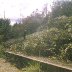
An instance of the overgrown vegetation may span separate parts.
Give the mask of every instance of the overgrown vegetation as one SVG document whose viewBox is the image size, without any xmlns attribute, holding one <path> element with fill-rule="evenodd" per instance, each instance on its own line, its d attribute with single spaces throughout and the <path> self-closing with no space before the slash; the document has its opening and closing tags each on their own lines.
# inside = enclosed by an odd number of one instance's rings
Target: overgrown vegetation
<svg viewBox="0 0 72 72">
<path fill-rule="evenodd" d="M 47 7 L 44 8 L 42 12 L 43 13 L 38 13 L 38 11 L 37 10 L 28 17 L 23 19 L 20 24 L 19 22 L 17 25 L 17 22 L 14 26 L 10 26 L 10 21 L 7 19 L 0 19 L 0 44 L 4 45 L 5 49 L 3 50 L 8 50 L 16 52 L 20 52 L 24 54 L 30 55 L 39 56 L 39 52 L 40 54 L 40 56 L 49 57 L 56 57 L 58 59 L 66 61 L 71 61 L 72 63 L 72 1 L 68 0 L 64 0 L 62 1 L 58 1 L 54 2 L 52 6 L 51 5 L 52 11 L 53 12 L 48 12 L 47 14 L 46 10 L 47 12 Z M 39 68 L 37 67 L 35 71 L 34 72 Z M 30 69 L 29 67 L 28 70 Z M 1 52 L 0 54 L 1 56 Z M 32 67 L 31 65 L 30 67 Z"/>
<path fill-rule="evenodd" d="M 0 45 L 0 58 L 4 58 L 5 57 L 4 54 L 4 49 L 2 45 Z"/>
<path fill-rule="evenodd" d="M 17 39 L 13 42 L 12 43 L 13 39 L 11 42 L 11 40 L 7 42 L 6 43 L 7 49 L 9 46 L 10 50 L 15 51 L 16 49 L 16 51 L 24 53 L 28 55 L 37 55 L 37 56 L 39 55 L 39 51 L 41 51 L 41 56 L 48 56 L 46 57 L 51 56 L 55 56 L 65 60 L 69 60 L 72 61 L 71 52 L 69 51 L 72 51 L 72 24 L 71 26 L 72 21 L 72 17 L 68 17 L 62 16 L 63 17 L 58 17 L 54 19 L 53 18 L 53 23 L 50 23 L 49 21 L 48 26 L 49 24 L 48 29 L 38 32 L 32 33 L 34 34 L 27 35 L 25 39 L 21 38 L 23 39 L 18 41 Z"/>
</svg>

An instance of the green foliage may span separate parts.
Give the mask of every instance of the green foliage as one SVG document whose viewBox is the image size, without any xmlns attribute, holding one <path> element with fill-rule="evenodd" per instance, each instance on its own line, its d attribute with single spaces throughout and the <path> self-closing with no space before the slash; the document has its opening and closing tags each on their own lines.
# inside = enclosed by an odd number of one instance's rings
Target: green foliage
<svg viewBox="0 0 72 72">
<path fill-rule="evenodd" d="M 37 31 L 37 29 L 40 25 L 42 22 L 43 17 L 42 17 L 40 13 L 36 13 L 34 14 L 30 15 L 32 16 L 28 16 L 28 17 L 23 19 L 21 23 L 17 24 L 16 22 L 12 28 L 12 33 L 13 35 L 12 34 L 13 38 L 15 38 L 24 37 L 25 40 L 25 37 L 25 36 L 33 33 Z"/>
<path fill-rule="evenodd" d="M 64 15 L 70 17 L 68 16 L 72 16 L 72 0 L 62 0 L 60 1 L 61 0 L 54 2 L 52 8 L 52 17 L 56 17 L 63 16 Z"/>
<path fill-rule="evenodd" d="M 1 44 L 0 46 L 0 58 L 3 58 L 4 56 L 4 49 L 3 51 L 4 48 Z"/>
<path fill-rule="evenodd" d="M 70 17 L 62 16 L 60 17 L 54 18 L 50 20 L 49 20 L 48 24 L 48 28 L 54 28 L 52 27 L 65 30 L 67 29 L 71 29 L 72 27 L 72 16 Z"/>
<path fill-rule="evenodd" d="M 48 29 L 42 30 L 43 31 L 32 33 L 34 34 L 27 35 L 25 39 L 21 39 L 20 41 L 18 40 L 13 41 L 13 43 L 10 39 L 10 41 L 6 42 L 6 45 L 10 46 L 7 48 L 10 48 L 10 50 L 15 51 L 21 52 L 28 55 L 35 55 L 39 56 L 39 52 L 40 54 L 40 56 L 57 56 L 55 57 L 61 56 L 58 58 L 64 59 L 65 61 L 66 58 L 70 60 L 71 60 L 71 56 L 70 55 L 72 54 L 70 53 L 69 55 L 69 50 L 66 52 L 65 52 L 67 48 L 72 41 L 72 17 L 60 16 L 62 17 L 58 17 L 51 20 L 48 24 Z M 66 56 L 70 56 L 69 58 Z M 9 42 L 11 41 L 12 43 Z"/>
<path fill-rule="evenodd" d="M 12 49 L 13 51 L 13 49 L 18 51 L 18 48 L 20 52 L 22 49 L 25 53 L 26 51 L 26 54 L 31 55 L 29 54 L 34 55 L 39 55 L 39 51 L 41 51 L 41 55 L 46 56 L 44 55 L 49 56 L 50 56 L 54 54 L 54 48 L 55 44 L 54 41 L 56 40 L 57 36 L 54 34 L 59 31 L 56 29 L 51 30 L 53 29 L 48 30 L 50 31 L 46 30 L 43 30 L 45 31 L 35 33 L 28 36 L 26 38 L 25 42 L 20 42 L 19 44 L 19 41 L 13 44 L 11 44 L 7 46 L 8 48 L 8 46 L 11 47 L 10 50 Z M 8 43 L 9 44 L 10 42 L 6 42 L 6 46 L 7 44 Z M 56 30 L 57 30 L 57 31 L 56 32 Z M 53 34 L 53 32 L 54 32 L 54 33 Z M 23 47 L 23 45 L 24 45 L 24 46 Z"/>
<path fill-rule="evenodd" d="M 22 49 L 23 45 L 24 38 L 22 37 L 23 38 L 11 39 L 9 40 L 4 43 L 4 47 L 7 49 L 13 50 L 13 51 L 17 50 L 18 51 Z"/>
<path fill-rule="evenodd" d="M 12 28 L 12 32 L 13 36 L 12 34 L 13 38 L 25 37 L 26 35 L 25 28 L 23 24 L 15 24 Z"/>
<path fill-rule="evenodd" d="M 9 39 L 10 38 L 10 34 L 11 28 L 9 24 L 10 24 L 10 21 L 7 19 L 0 19 L 0 42 L 3 41 L 5 41 Z"/>
<path fill-rule="evenodd" d="M 65 50 L 65 54 L 67 58 L 67 59 L 72 61 L 72 43 L 68 44 L 68 45 Z"/>
<path fill-rule="evenodd" d="M 72 43 L 68 43 L 70 44 L 66 44 L 65 49 L 64 48 L 61 52 L 61 56 L 63 59 L 72 61 Z"/>
<path fill-rule="evenodd" d="M 22 69 L 23 72 L 39 72 L 40 67 L 39 64 L 31 65 L 31 64 L 27 67 Z"/>
</svg>

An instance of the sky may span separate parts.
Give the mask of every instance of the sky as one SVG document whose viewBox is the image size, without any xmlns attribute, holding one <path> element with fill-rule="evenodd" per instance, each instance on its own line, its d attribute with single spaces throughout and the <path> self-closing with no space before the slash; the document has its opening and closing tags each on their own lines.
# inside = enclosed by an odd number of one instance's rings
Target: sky
<svg viewBox="0 0 72 72">
<path fill-rule="evenodd" d="M 42 10 L 42 9 L 44 5 L 44 4 L 48 3 L 49 10 L 50 8 L 50 4 L 51 4 L 53 0 L 0 0 L 0 18 L 3 18 L 4 16 L 4 11 L 5 13 L 5 17 L 8 18 L 19 18 L 28 16 L 34 11 L 37 9 Z"/>
</svg>

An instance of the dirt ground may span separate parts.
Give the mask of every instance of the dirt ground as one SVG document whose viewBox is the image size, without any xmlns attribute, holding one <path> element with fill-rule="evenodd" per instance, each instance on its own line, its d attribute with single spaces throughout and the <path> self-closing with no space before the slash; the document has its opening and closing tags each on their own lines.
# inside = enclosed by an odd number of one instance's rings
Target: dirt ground
<svg viewBox="0 0 72 72">
<path fill-rule="evenodd" d="M 0 72 L 21 72 L 21 71 L 6 61 L 5 60 L 5 59 L 0 58 Z"/>
</svg>

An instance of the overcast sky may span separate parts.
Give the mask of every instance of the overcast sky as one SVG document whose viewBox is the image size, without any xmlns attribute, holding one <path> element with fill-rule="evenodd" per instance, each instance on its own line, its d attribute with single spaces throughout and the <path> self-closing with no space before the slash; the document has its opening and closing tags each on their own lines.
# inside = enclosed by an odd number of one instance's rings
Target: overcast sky
<svg viewBox="0 0 72 72">
<path fill-rule="evenodd" d="M 38 8 L 40 10 L 42 10 L 43 5 L 47 3 L 49 4 L 47 5 L 52 4 L 50 3 L 54 0 L 0 0 L 0 18 L 4 16 L 4 12 L 5 10 L 5 14 L 6 18 L 18 18 L 22 16 L 25 17 L 29 15 Z"/>
</svg>

